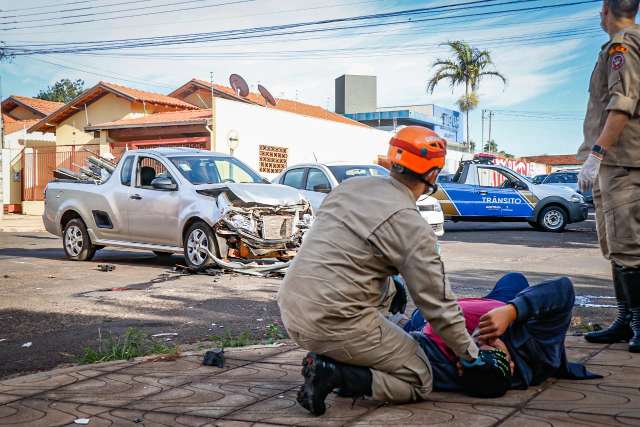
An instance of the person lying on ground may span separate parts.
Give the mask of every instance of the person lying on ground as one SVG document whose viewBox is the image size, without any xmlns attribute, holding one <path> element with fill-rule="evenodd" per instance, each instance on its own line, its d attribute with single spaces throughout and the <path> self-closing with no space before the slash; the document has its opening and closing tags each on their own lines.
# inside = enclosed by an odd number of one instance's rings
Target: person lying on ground
<svg viewBox="0 0 640 427">
<path fill-rule="evenodd" d="M 525 276 L 519 273 L 510 273 L 498 281 L 494 289 L 484 298 L 460 298 L 459 303 L 464 315 L 467 329 L 478 341 L 487 366 L 468 369 L 468 364 L 459 360 L 417 310 L 413 313 L 410 321 L 403 328 L 412 334 L 430 359 L 433 375 L 433 388 L 437 391 L 463 392 L 474 397 L 499 397 L 509 389 L 523 389 L 540 384 L 550 377 L 570 379 L 593 379 L 602 377 L 590 372 L 581 364 L 568 362 L 565 348 L 565 339 L 571 320 L 575 297 L 573 283 L 567 278 L 560 278 L 547 281 L 535 286 L 530 286 Z"/>
</svg>

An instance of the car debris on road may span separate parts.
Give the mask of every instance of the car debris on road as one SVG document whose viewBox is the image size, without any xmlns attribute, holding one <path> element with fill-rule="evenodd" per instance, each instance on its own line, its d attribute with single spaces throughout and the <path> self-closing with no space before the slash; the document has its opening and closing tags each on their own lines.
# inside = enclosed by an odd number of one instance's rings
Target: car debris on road
<svg viewBox="0 0 640 427">
<path fill-rule="evenodd" d="M 97 266 L 97 270 L 104 272 L 108 272 L 112 271 L 116 269 L 116 266 L 111 264 L 98 264 Z"/>
</svg>

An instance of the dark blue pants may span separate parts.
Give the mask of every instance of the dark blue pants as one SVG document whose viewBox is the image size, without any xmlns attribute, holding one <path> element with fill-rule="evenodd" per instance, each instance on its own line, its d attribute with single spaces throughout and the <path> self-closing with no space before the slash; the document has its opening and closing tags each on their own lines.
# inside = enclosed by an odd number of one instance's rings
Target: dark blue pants
<svg viewBox="0 0 640 427">
<path fill-rule="evenodd" d="M 486 296 L 484 298 L 500 301 L 506 304 L 517 296 L 520 292 L 529 287 L 529 283 L 524 275 L 520 273 L 509 273 L 500 279 L 496 284 L 493 290 Z M 421 332 L 426 324 L 426 322 L 419 309 L 415 309 L 409 322 L 404 327 L 405 332 Z"/>
</svg>

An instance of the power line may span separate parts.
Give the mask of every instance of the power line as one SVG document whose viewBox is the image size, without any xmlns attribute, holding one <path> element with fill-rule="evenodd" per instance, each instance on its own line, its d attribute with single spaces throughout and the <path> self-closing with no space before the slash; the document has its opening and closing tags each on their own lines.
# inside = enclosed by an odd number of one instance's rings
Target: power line
<svg viewBox="0 0 640 427">
<path fill-rule="evenodd" d="M 130 4 L 130 1 L 123 2 L 115 3 L 104 5 L 97 5 L 58 10 L 50 11 L 39 12 L 35 12 L 23 14 L 12 15 L 0 16 L 0 20 L 11 18 L 17 18 L 30 16 L 34 16 L 56 14 L 67 12 L 76 12 L 82 10 L 94 10 L 100 8 L 105 8 L 128 4 Z M 137 4 L 138 3 L 143 3 L 153 1 L 157 0 L 138 0 Z M 20 21 L 23 22 L 34 22 L 32 21 Z M 108 13 L 107 11 L 102 13 Z M 69 17 L 64 17 L 65 19 Z"/>
<path fill-rule="evenodd" d="M 359 28 L 364 28 L 443 20 L 461 18 L 471 18 L 496 15 L 517 12 L 527 12 L 594 3 L 601 0 L 583 0 L 569 3 L 548 5 L 450 16 L 415 19 L 411 16 L 418 13 L 423 14 L 441 10 L 445 8 L 455 11 L 452 7 L 462 7 L 466 9 L 484 7 L 482 5 L 468 6 L 475 3 L 487 3 L 487 1 L 478 1 L 459 4 L 371 15 L 359 16 L 263 27 L 253 27 L 243 29 L 204 33 L 199 33 L 131 39 L 65 43 L 61 43 L 52 48 L 42 48 L 36 45 L 31 46 L 7 47 L 8 52 L 17 56 L 39 54 L 92 52 L 98 51 L 199 43 L 215 41 L 249 39 L 263 37 L 286 36 Z M 398 16 L 408 16 L 406 20 L 400 21 L 368 23 L 356 25 L 305 29 L 305 27 L 315 27 L 335 23 L 364 21 Z M 529 2 L 539 0 L 514 0 L 498 4 L 501 5 Z M 493 4 L 485 7 L 497 6 Z"/>
<path fill-rule="evenodd" d="M 0 10 L 2 12 L 11 12 L 11 13 L 19 11 L 28 10 L 41 9 L 45 8 L 62 6 L 78 4 L 92 3 L 96 1 L 101 1 L 99 0 L 80 0 L 76 1 L 62 3 L 56 2 L 48 4 L 42 5 L 23 8 L 14 9 L 6 10 Z"/>
<path fill-rule="evenodd" d="M 212 5 L 206 5 L 167 10 L 163 11 L 149 12 L 111 17 L 99 18 L 57 23 L 33 25 L 27 26 L 7 28 L 0 28 L 0 30 L 5 31 L 24 29 L 40 28 L 62 26 L 84 23 L 90 23 L 146 16 L 150 16 L 169 13 L 182 12 L 190 10 L 203 9 L 222 6 L 244 3 L 254 2 L 257 0 L 236 0 Z M 152 7 L 162 7 L 175 6 L 185 4 L 197 3 L 210 0 L 188 0 L 179 2 L 171 3 Z M 87 17 L 107 14 L 120 12 L 123 10 L 119 11 L 96 13 L 92 13 L 80 15 L 75 15 L 75 17 Z M 29 21 L 16 21 L 0 24 L 5 25 L 22 22 L 31 22 L 50 21 L 50 18 L 45 18 Z M 150 7 L 129 8 L 125 11 L 140 10 L 146 10 Z M 58 19 L 69 19 L 67 17 Z"/>
</svg>

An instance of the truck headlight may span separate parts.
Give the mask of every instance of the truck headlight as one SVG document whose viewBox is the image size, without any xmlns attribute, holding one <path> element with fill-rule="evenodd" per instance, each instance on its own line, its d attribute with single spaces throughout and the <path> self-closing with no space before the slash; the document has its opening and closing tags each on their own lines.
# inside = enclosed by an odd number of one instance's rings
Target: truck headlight
<svg viewBox="0 0 640 427">
<path fill-rule="evenodd" d="M 245 216 L 238 214 L 234 214 L 229 220 L 232 226 L 238 229 L 242 229 L 251 232 L 255 232 L 255 226 L 252 220 Z"/>
<path fill-rule="evenodd" d="M 584 197 L 581 195 L 576 193 L 571 196 L 571 201 L 577 203 L 584 203 Z"/>
</svg>

